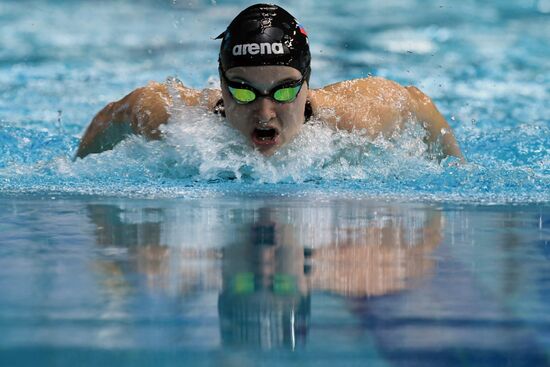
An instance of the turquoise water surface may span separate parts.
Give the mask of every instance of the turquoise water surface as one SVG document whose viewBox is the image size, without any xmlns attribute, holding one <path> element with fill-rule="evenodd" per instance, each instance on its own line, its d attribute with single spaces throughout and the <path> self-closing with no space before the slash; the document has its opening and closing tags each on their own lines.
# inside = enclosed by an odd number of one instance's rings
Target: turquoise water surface
<svg viewBox="0 0 550 367">
<path fill-rule="evenodd" d="M 412 127 L 391 139 L 369 139 L 359 134 L 330 130 L 320 120 L 306 126 L 293 143 L 267 159 L 248 147 L 242 137 L 217 116 L 175 105 L 163 140 L 151 142 L 132 136 L 110 151 L 76 160 L 72 159 L 86 125 L 104 105 L 149 82 L 176 78 L 194 88 L 217 87 L 217 41 L 213 40 L 249 1 L 19 1 L 3 0 L 0 5 L 0 335 L 0 365 L 251 365 L 550 366 L 550 104 L 550 1 L 429 1 L 414 0 L 362 1 L 284 1 L 279 3 L 296 15 L 311 36 L 313 89 L 342 80 L 377 75 L 420 88 L 432 98 L 451 126 L 469 163 L 459 166 L 451 157 L 439 163 L 429 159 L 421 128 Z"/>
<path fill-rule="evenodd" d="M 116 2 L 110 3 L 27 1 L 3 1 L 0 16 L 3 26 L 0 59 L 1 100 L 0 105 L 1 131 L 0 181 L 5 193 L 48 192 L 136 196 L 198 197 L 259 189 L 277 193 L 318 190 L 328 194 L 422 198 L 439 201 L 502 202 L 545 202 L 549 201 L 549 86 L 548 5 L 546 0 L 524 2 L 439 2 L 431 7 L 412 1 L 392 1 L 379 6 L 369 2 L 337 2 L 327 1 L 284 3 L 308 28 L 313 55 L 312 87 L 319 87 L 332 82 L 374 74 L 419 87 L 432 97 L 451 125 L 470 164 L 462 167 L 425 160 L 426 147 L 422 142 L 422 132 L 414 129 L 394 140 L 371 140 L 341 132 L 334 132 L 317 124 L 308 127 L 294 143 L 271 159 L 265 159 L 243 145 L 237 133 L 214 117 L 191 111 L 174 112 L 165 141 L 148 143 L 138 138 L 127 141 L 113 151 L 72 163 L 79 138 L 95 113 L 107 103 L 152 80 L 162 81 L 173 75 L 196 89 L 216 85 L 218 41 L 212 40 L 247 2 Z"/>
<path fill-rule="evenodd" d="M 2 366 L 65 365 L 94 365 L 305 366 L 434 366 L 545 366 L 549 364 L 550 332 L 550 238 L 548 205 L 485 206 L 395 202 L 349 199 L 323 199 L 317 196 L 284 199 L 265 195 L 261 198 L 238 197 L 219 199 L 136 199 L 74 198 L 58 199 L 30 197 L 0 200 L 0 290 L 0 360 Z"/>
</svg>

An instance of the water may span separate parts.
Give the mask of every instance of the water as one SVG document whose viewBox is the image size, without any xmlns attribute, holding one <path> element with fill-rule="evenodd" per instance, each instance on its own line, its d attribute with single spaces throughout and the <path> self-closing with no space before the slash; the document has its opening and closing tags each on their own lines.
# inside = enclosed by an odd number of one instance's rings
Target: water
<svg viewBox="0 0 550 367">
<path fill-rule="evenodd" d="M 195 365 L 292 365 L 425 365 L 436 362 L 440 365 L 489 365 L 540 366 L 549 364 L 550 240 L 548 205 L 487 206 L 426 204 L 367 200 L 325 199 L 314 196 L 290 199 L 243 197 L 229 199 L 165 200 L 86 198 L 55 199 L 19 198 L 0 201 L 2 244 L 0 258 L 2 299 L 0 303 L 0 357 L 4 365 L 35 365 L 38 357 L 45 365 L 96 364 L 148 365 L 152 363 Z"/>
<path fill-rule="evenodd" d="M 280 3 L 298 17 L 309 33 L 313 58 L 311 83 L 314 88 L 345 79 L 377 75 L 420 88 L 433 99 L 450 124 L 469 163 L 458 167 L 451 158 L 439 163 L 428 159 L 422 130 L 413 126 L 395 139 L 373 139 L 327 128 L 320 120 L 306 126 L 296 140 L 269 159 L 248 148 L 238 134 L 217 117 L 176 106 L 162 142 L 149 142 L 134 136 L 108 152 L 73 161 L 79 139 L 93 115 L 107 103 L 150 81 L 175 77 L 195 89 L 217 85 L 217 36 L 237 12 L 250 3 L 203 1 L 76 2 L 3 0 L 0 6 L 0 315 L 0 366 L 97 364 L 288 365 L 550 365 L 549 300 L 550 107 L 549 0 L 483 2 L 476 1 L 424 3 L 418 0 L 342 2 L 323 0 Z"/>
<path fill-rule="evenodd" d="M 549 202 L 549 165 L 550 127 L 548 117 L 550 50 L 546 36 L 550 31 L 547 1 L 484 3 L 443 1 L 429 7 L 411 0 L 385 2 L 383 6 L 373 2 L 353 2 L 345 5 L 329 1 L 282 3 L 299 16 L 309 32 L 313 56 L 312 88 L 342 80 L 366 76 L 370 73 L 417 86 L 431 96 L 450 123 L 470 164 L 456 168 L 449 161 L 440 165 L 426 159 L 421 131 L 410 131 L 398 139 L 371 141 L 343 132 L 333 132 L 319 124 L 310 127 L 288 148 L 272 159 L 264 159 L 242 145 L 237 134 L 214 117 L 188 111 L 174 113 L 166 142 L 147 143 L 140 139 L 132 139 L 108 153 L 72 163 L 80 135 L 95 113 L 103 106 L 151 80 L 162 81 L 173 75 L 195 89 L 217 84 L 217 41 L 212 40 L 244 5 L 238 2 L 215 4 L 208 2 L 117 2 L 111 5 L 74 2 L 3 2 L 0 12 L 3 28 L 0 55 L 0 147 L 0 180 L 4 192 L 17 193 L 45 192 L 135 196 L 202 197 L 241 190 L 242 182 L 252 183 L 252 190 L 265 183 L 293 183 L 291 190 L 309 191 L 311 181 L 325 192 L 345 195 L 420 198 L 449 202 Z M 268 192 L 287 193 L 286 186 L 274 185 Z M 422 6 L 422 13 L 412 10 Z"/>
</svg>

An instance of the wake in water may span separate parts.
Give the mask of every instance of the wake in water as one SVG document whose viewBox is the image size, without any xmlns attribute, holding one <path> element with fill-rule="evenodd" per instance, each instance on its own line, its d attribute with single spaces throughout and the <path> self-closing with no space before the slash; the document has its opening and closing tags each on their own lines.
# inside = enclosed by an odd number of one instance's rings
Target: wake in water
<svg viewBox="0 0 550 367">
<path fill-rule="evenodd" d="M 201 89 L 209 76 L 216 78 L 217 43 L 205 43 L 205 35 L 226 28 L 227 15 L 235 10 L 236 4 L 210 6 L 207 2 L 191 10 L 167 11 L 162 7 L 123 1 L 104 7 L 68 2 L 49 2 L 49 11 L 21 2 L 3 2 L 0 11 L 6 23 L 6 46 L 0 50 L 3 97 L 0 101 L 0 193 L 32 193 L 45 198 L 47 193 L 148 197 L 197 197 L 256 193 L 278 195 L 310 194 L 364 196 L 484 203 L 527 202 L 550 202 L 550 146 L 548 48 L 549 21 L 542 0 L 527 6 L 511 1 L 458 3 L 450 1 L 422 12 L 410 12 L 421 2 L 415 1 L 389 7 L 367 2 L 316 1 L 315 14 L 302 9 L 308 29 L 315 37 L 312 84 L 322 85 L 363 76 L 368 72 L 405 84 L 414 84 L 430 95 L 450 122 L 468 163 L 459 167 L 446 160 L 440 163 L 430 158 L 422 139 L 424 132 L 416 125 L 392 139 L 369 139 L 359 134 L 331 130 L 318 121 L 306 126 L 298 138 L 271 158 L 261 156 L 246 144 L 244 139 L 217 117 L 196 110 L 176 111 L 172 122 L 165 127 L 166 140 L 149 142 L 133 135 L 110 151 L 72 161 L 80 137 L 89 120 L 102 106 L 138 86 L 179 72 L 187 84 Z M 392 19 L 392 24 L 365 26 L 364 14 L 379 14 L 372 19 Z M 73 19 L 93 16 L 93 27 L 75 23 Z M 132 22 L 119 22 L 120 18 L 132 13 Z M 186 26 L 188 19 L 202 19 L 190 27 Z M 68 9 L 74 17 L 66 18 Z"/>
<path fill-rule="evenodd" d="M 427 152 L 423 129 L 414 125 L 393 139 L 380 138 L 372 140 L 359 131 L 354 132 L 336 131 L 328 127 L 321 120 L 314 120 L 307 123 L 296 138 L 270 157 L 265 157 L 252 147 L 240 133 L 228 125 L 225 120 L 196 109 L 183 108 L 172 112 L 172 122 L 164 127 L 165 141 L 155 152 L 155 157 L 162 157 L 162 161 L 170 162 L 163 173 L 171 177 L 188 178 L 203 180 L 228 179 L 252 180 L 263 183 L 298 182 L 317 180 L 358 180 L 370 178 L 373 170 L 385 176 L 407 161 L 406 167 L 422 165 L 422 169 L 439 170 L 439 165 L 426 159 Z"/>
<path fill-rule="evenodd" d="M 522 144 L 517 153 L 509 152 L 510 159 L 497 159 L 485 145 L 480 153 L 471 154 L 468 165 L 459 165 L 453 156 L 439 162 L 433 158 L 424 142 L 425 132 L 419 124 L 411 124 L 397 135 L 388 139 L 381 137 L 372 140 L 360 131 L 351 132 L 334 130 L 318 120 L 309 121 L 294 140 L 270 157 L 265 157 L 247 143 L 246 139 L 222 118 L 200 109 L 175 107 L 171 114 L 171 121 L 161 128 L 165 137 L 162 141 L 147 141 L 139 136 L 130 136 L 112 150 L 73 161 L 72 153 L 79 142 L 77 138 L 11 127 L 0 129 L 0 136 L 5 154 L 0 162 L 0 179 L 5 193 L 46 192 L 156 197 L 195 196 L 203 197 L 219 194 L 247 193 L 264 190 L 280 195 L 282 190 L 302 190 L 307 193 L 318 189 L 323 195 L 338 194 L 416 199 L 489 202 L 548 201 L 548 154 L 539 134 L 544 125 L 537 129 L 537 136 L 528 144 Z M 486 145 L 492 132 L 485 133 L 473 127 L 461 133 L 470 136 L 473 144 L 478 139 Z M 531 161 L 522 163 L 519 158 L 527 151 L 532 158 L 534 148 L 541 158 L 538 166 Z"/>
<path fill-rule="evenodd" d="M 114 170 L 126 170 L 130 173 L 151 178 L 188 179 L 195 181 L 232 180 L 252 181 L 261 183 L 300 182 L 316 180 L 348 180 L 367 179 L 376 171 L 377 176 L 395 175 L 400 171 L 415 167 L 422 170 L 440 171 L 441 167 L 437 163 L 426 159 L 426 146 L 422 140 L 423 132 L 421 128 L 412 127 L 395 140 L 378 139 L 372 140 L 361 134 L 333 130 L 319 121 L 313 121 L 305 126 L 297 138 L 270 157 L 266 157 L 250 146 L 244 137 L 220 118 L 196 109 L 187 109 L 173 116 L 169 124 L 163 127 L 164 140 L 148 142 L 137 136 L 132 136 L 117 146 L 114 150 L 91 156 L 72 164 L 63 160 L 59 162 L 60 172 L 71 175 L 107 175 Z"/>
</svg>

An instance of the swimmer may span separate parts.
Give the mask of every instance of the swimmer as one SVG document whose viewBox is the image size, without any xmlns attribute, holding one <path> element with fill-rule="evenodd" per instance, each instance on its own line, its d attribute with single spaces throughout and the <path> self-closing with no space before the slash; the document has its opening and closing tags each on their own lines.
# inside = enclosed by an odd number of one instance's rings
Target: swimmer
<svg viewBox="0 0 550 367">
<path fill-rule="evenodd" d="M 76 156 L 81 157 L 111 149 L 131 132 L 152 139 L 163 138 L 159 127 L 170 119 L 170 107 L 177 103 L 200 108 L 225 116 L 230 125 L 242 133 L 253 147 L 266 156 L 270 156 L 294 139 L 307 121 L 312 117 L 323 121 L 333 128 L 359 132 L 373 138 L 381 135 L 389 139 L 411 122 L 419 122 L 426 130 L 426 142 L 430 149 L 440 145 L 439 159 L 448 156 L 456 156 L 460 161 L 464 159 L 450 127 L 428 96 L 413 86 L 404 87 L 392 81 L 377 77 L 371 77 L 339 82 L 320 89 L 309 89 L 311 55 L 306 31 L 293 16 L 278 5 L 257 4 L 244 9 L 217 39 L 221 39 L 219 58 L 219 71 L 221 90 L 213 89 L 195 90 L 181 84 L 174 86 L 152 82 L 146 86 L 135 90 L 120 100 L 109 104 L 96 115 L 82 137 Z M 176 88 L 176 94 L 169 89 Z"/>
</svg>

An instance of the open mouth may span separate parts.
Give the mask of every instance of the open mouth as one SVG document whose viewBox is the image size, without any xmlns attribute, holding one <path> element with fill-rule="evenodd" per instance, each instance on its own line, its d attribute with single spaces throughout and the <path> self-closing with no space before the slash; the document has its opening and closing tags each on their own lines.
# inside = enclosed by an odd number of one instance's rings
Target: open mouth
<svg viewBox="0 0 550 367">
<path fill-rule="evenodd" d="M 270 127 L 258 127 L 253 130 L 252 134 L 252 141 L 257 145 L 273 145 L 277 143 L 279 132 L 276 128 Z"/>
</svg>

